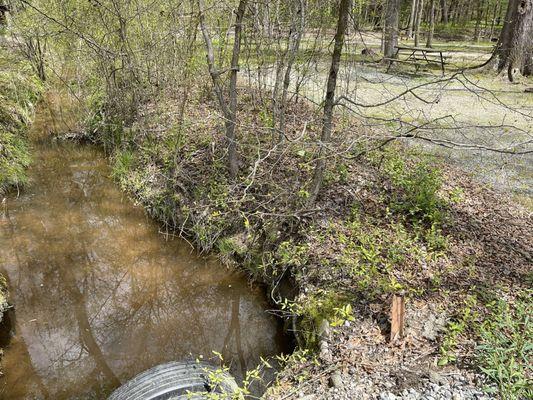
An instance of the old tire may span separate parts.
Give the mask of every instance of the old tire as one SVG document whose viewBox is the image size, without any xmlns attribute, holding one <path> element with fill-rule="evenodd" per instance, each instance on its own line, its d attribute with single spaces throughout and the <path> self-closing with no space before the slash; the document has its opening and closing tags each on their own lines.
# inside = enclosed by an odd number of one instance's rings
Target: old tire
<svg viewBox="0 0 533 400">
<path fill-rule="evenodd" d="M 201 393 L 223 393 L 228 394 L 228 399 L 238 388 L 236 382 L 228 373 L 223 372 L 211 365 L 192 361 L 193 362 L 172 362 L 156 366 L 136 376 L 113 392 L 107 400 L 170 400 L 199 399 L 205 398 Z M 216 374 L 217 384 L 210 382 L 210 374 Z M 191 393 L 197 393 L 197 395 L 191 397 Z"/>
</svg>

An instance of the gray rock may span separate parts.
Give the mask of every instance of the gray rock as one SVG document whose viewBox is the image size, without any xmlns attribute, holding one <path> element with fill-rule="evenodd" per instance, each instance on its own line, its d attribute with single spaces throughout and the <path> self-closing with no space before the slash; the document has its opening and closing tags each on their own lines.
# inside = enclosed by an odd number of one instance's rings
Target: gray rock
<svg viewBox="0 0 533 400">
<path fill-rule="evenodd" d="M 341 375 L 338 371 L 334 371 L 331 375 L 329 379 L 329 383 L 330 387 L 339 388 L 343 386 L 343 383 Z"/>
</svg>

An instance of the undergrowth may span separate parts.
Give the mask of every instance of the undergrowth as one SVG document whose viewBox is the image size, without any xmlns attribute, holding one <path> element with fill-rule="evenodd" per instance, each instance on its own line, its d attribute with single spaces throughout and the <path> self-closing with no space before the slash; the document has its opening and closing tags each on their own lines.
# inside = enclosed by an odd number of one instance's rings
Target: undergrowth
<svg viewBox="0 0 533 400">
<path fill-rule="evenodd" d="M 0 195 L 12 187 L 20 187 L 27 182 L 26 168 L 29 166 L 31 158 L 26 135 L 26 131 L 31 121 L 34 109 L 41 90 L 41 84 L 34 78 L 30 67 L 9 54 L 4 49 L 0 48 Z"/>
<path fill-rule="evenodd" d="M 459 343 L 462 336 L 470 335 L 476 338 L 477 345 L 474 351 L 474 359 L 476 363 L 476 367 L 488 377 L 490 384 L 484 389 L 490 393 L 499 393 L 502 399 L 511 400 L 533 398 L 533 371 L 531 360 L 533 353 L 533 323 L 530 318 L 533 314 L 532 290 L 519 291 L 513 298 L 507 294 L 504 299 L 496 297 L 495 293 L 490 292 L 489 298 L 483 298 L 478 289 L 478 294 L 472 294 L 467 296 L 460 311 L 454 319 L 449 322 L 446 333 L 441 344 L 439 365 L 457 362 L 460 355 Z"/>
<path fill-rule="evenodd" d="M 513 304 L 500 299 L 487 304 L 489 314 L 477 327 L 477 331 L 480 341 L 476 351 L 476 355 L 480 368 L 497 386 L 499 392 L 503 399 L 528 399 L 533 398 L 533 369 L 532 365 L 533 349 L 533 324 L 531 320 L 533 313 L 532 290 L 521 292 Z"/>
<path fill-rule="evenodd" d="M 420 299 L 431 296 L 448 296 L 449 284 L 454 284 L 463 272 L 478 273 L 474 255 L 464 255 L 454 258 L 458 238 L 449 235 L 454 222 L 453 208 L 461 205 L 465 198 L 464 190 L 448 183 L 436 161 L 394 145 L 366 155 L 364 162 L 332 162 L 325 176 L 324 195 L 319 201 L 319 211 L 309 217 L 300 214 L 305 203 L 305 184 L 311 173 L 313 148 L 297 142 L 289 151 L 282 171 L 265 162 L 258 167 L 255 178 L 249 177 L 235 185 L 226 177 L 221 127 L 208 119 L 210 107 L 202 102 L 191 107 L 202 112 L 197 116 L 186 115 L 185 129 L 176 129 L 176 122 L 165 118 L 173 112 L 165 107 L 141 118 L 128 127 L 119 126 L 100 112 L 91 123 L 98 128 L 100 140 L 112 154 L 114 178 L 160 222 L 186 236 L 202 251 L 216 250 L 223 260 L 245 268 L 251 276 L 268 284 L 275 289 L 283 278 L 290 276 L 298 286 L 311 289 L 292 300 L 283 300 L 273 289 L 271 298 L 278 299 L 282 314 L 294 324 L 304 349 L 316 349 L 323 320 L 337 327 L 355 318 L 353 307 L 384 301 L 393 294 L 400 293 Z M 514 337 L 508 325 L 504 332 L 500 332 L 511 314 L 515 316 L 516 330 L 523 329 L 525 313 L 517 309 L 493 305 L 481 309 L 477 296 L 468 296 L 442 340 L 440 365 L 458 361 L 458 347 L 474 335 L 479 341 L 476 359 L 487 376 L 497 382 L 502 393 L 523 393 L 530 375 L 521 354 L 529 354 L 531 345 L 515 343 L 506 348 L 507 340 Z M 252 122 L 268 127 L 271 123 L 266 112 L 254 107 L 241 115 L 243 126 L 254 129 Z M 244 171 L 251 169 L 257 157 L 244 146 L 240 149 Z M 249 140 L 255 144 L 254 134 L 239 139 L 244 143 Z M 486 309 L 492 309 L 491 317 L 487 317 Z"/>
</svg>

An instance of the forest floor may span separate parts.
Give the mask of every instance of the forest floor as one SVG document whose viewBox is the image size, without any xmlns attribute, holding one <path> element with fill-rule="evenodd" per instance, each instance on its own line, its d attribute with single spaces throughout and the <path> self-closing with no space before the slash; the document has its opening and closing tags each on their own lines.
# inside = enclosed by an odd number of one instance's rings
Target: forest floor
<svg viewBox="0 0 533 400">
<path fill-rule="evenodd" d="M 135 123 L 121 135 L 127 139 L 112 145 L 113 129 L 95 122 L 95 139 L 113 148 L 114 175 L 122 187 L 169 229 L 176 229 L 202 251 L 215 251 L 227 263 L 244 269 L 255 279 L 268 284 L 279 314 L 288 320 L 301 348 L 283 360 L 287 364 L 265 397 L 276 399 L 300 398 L 309 395 L 308 399 L 353 398 L 483 398 L 482 389 L 495 389 L 514 395 L 530 395 L 531 367 L 526 361 L 531 355 L 531 325 L 526 316 L 531 313 L 532 215 L 511 198 L 475 181 L 468 173 L 409 147 L 394 145 L 359 156 L 347 143 L 368 136 L 368 128 L 357 119 L 338 117 L 325 183 L 315 206 L 306 208 L 307 184 L 311 177 L 320 117 L 302 102 L 288 109 L 288 142 L 271 150 L 273 132 L 256 93 L 241 88 L 239 115 L 239 149 L 243 184 L 229 184 L 226 176 L 223 124 L 209 91 L 201 90 L 190 94 L 186 114 L 187 131 L 178 131 L 179 101 L 168 95 L 143 107 Z M 390 300 L 395 293 L 407 298 L 406 337 L 390 342 Z M 286 285 L 297 289 L 292 300 L 282 299 Z"/>
</svg>

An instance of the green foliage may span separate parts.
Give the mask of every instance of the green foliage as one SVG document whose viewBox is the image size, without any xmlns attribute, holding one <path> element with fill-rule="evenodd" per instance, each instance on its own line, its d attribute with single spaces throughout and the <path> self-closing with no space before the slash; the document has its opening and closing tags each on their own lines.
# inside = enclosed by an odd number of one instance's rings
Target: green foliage
<svg viewBox="0 0 533 400">
<path fill-rule="evenodd" d="M 27 143 L 21 136 L 11 133 L 3 131 L 0 131 L 0 193 L 1 193 L 11 186 L 23 186 L 27 181 L 26 169 L 29 165 L 31 160 Z"/>
<path fill-rule="evenodd" d="M 533 369 L 532 365 L 533 347 L 533 324 L 531 320 L 533 313 L 532 290 L 520 294 L 514 304 L 510 304 L 500 299 L 488 304 L 490 314 L 478 327 L 480 339 L 480 344 L 477 349 L 477 357 L 481 370 L 498 386 L 499 392 L 503 399 L 520 399 L 533 398 Z"/>
<path fill-rule="evenodd" d="M 328 228 L 326 235 L 335 239 L 338 250 L 334 262 L 336 267 L 353 278 L 354 289 L 363 297 L 373 299 L 384 294 L 397 292 L 403 289 L 417 291 L 418 287 L 409 281 L 410 270 L 426 264 L 440 257 L 440 253 L 436 252 L 421 240 L 417 232 L 409 232 L 401 222 L 391 222 L 388 226 L 382 227 L 375 225 L 370 221 L 361 221 L 355 210 L 352 215 L 353 221 L 345 223 L 343 228 L 333 225 Z M 397 276 L 404 277 L 402 281 L 398 280 Z"/>
<path fill-rule="evenodd" d="M 134 159 L 134 156 L 132 152 L 127 150 L 123 150 L 125 151 L 120 151 L 115 154 L 114 159 L 112 170 L 112 177 L 120 181 L 126 178 L 128 174 L 132 167 Z"/>
<path fill-rule="evenodd" d="M 438 363 L 441 367 L 457 360 L 457 346 L 459 337 L 465 333 L 467 329 L 472 327 L 472 324 L 480 317 L 476 309 L 478 301 L 476 296 L 470 294 L 466 299 L 463 307 L 457 318 L 449 322 L 440 349 L 440 358 Z"/>
<path fill-rule="evenodd" d="M 278 247 L 276 251 L 276 258 L 278 263 L 284 266 L 300 267 L 306 264 L 308 259 L 308 255 L 309 247 L 307 244 L 296 244 L 291 241 L 286 241 L 281 243 Z"/>
<path fill-rule="evenodd" d="M 327 321 L 331 326 L 336 327 L 343 325 L 347 321 L 354 321 L 352 306 L 350 297 L 337 291 L 330 290 L 328 291 L 319 289 L 310 295 L 296 302 L 290 302 L 286 301 L 280 305 L 282 310 L 290 313 L 298 317 L 298 336 L 303 339 L 306 348 L 313 349 L 318 345 L 319 339 L 319 330 L 323 321 Z"/>
<path fill-rule="evenodd" d="M 423 160 L 410 165 L 398 154 L 393 154 L 384 162 L 384 171 L 396 190 L 393 191 L 391 199 L 391 207 L 396 211 L 404 213 L 416 223 L 428 224 L 430 225 L 441 222 L 443 217 L 442 211 L 444 204 L 438 193 L 442 185 L 442 177 L 439 170 L 428 162 Z"/>
<path fill-rule="evenodd" d="M 222 354 L 216 351 L 211 351 L 218 359 L 219 367 L 214 369 L 203 367 L 203 371 L 205 374 L 210 387 L 210 392 L 191 392 L 187 394 L 187 398 L 194 399 L 203 398 L 211 400 L 243 400 L 251 395 L 253 386 L 258 383 L 263 383 L 263 376 L 264 370 L 273 368 L 271 364 L 265 359 L 260 357 L 261 363 L 254 368 L 246 371 L 241 387 L 236 384 L 231 376 L 229 371 L 229 367 L 225 364 Z M 200 364 L 200 358 L 195 361 Z"/>
<path fill-rule="evenodd" d="M 457 204 L 463 201 L 464 195 L 464 191 L 462 188 L 458 187 L 456 187 L 449 192 L 449 199 L 451 203 Z"/>
<path fill-rule="evenodd" d="M 234 235 L 236 236 L 222 238 L 217 241 L 217 247 L 219 252 L 222 257 L 240 256 L 244 256 L 248 249 L 241 235 Z"/>
<path fill-rule="evenodd" d="M 0 47 L 0 194 L 4 192 L 10 187 L 24 185 L 27 181 L 26 169 L 29 165 L 31 160 L 26 136 L 26 132 L 33 115 L 34 108 L 42 88 L 31 74 L 31 68 L 26 64 L 8 55 Z"/>
<path fill-rule="evenodd" d="M 502 300 L 493 292 L 494 288 L 481 291 L 475 295 L 469 295 L 466 299 L 462 309 L 455 319 L 449 322 L 446 333 L 441 344 L 439 365 L 443 366 L 449 363 L 457 361 L 458 345 L 460 337 L 469 333 L 476 336 L 478 344 L 475 353 L 479 369 L 498 387 L 488 387 L 487 391 L 493 392 L 497 390 L 503 399 L 521 399 L 529 398 L 533 395 L 531 358 L 533 354 L 533 325 L 530 318 L 533 313 L 533 304 L 531 300 L 533 291 L 529 290 L 517 293 L 515 299 L 511 301 Z"/>
<path fill-rule="evenodd" d="M 270 128 L 274 128 L 274 123 L 272 115 L 270 111 L 265 109 L 264 109 L 259 112 L 259 116 L 260 120 L 263 125 L 264 126 Z"/>
</svg>

